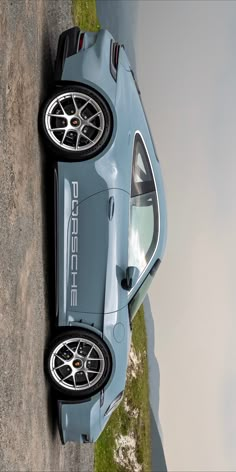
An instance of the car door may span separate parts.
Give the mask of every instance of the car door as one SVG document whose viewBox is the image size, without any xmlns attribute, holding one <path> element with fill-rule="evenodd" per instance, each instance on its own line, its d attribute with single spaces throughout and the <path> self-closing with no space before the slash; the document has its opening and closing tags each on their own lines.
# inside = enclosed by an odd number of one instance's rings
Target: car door
<svg viewBox="0 0 236 472">
<path fill-rule="evenodd" d="M 128 231 L 129 209 L 129 194 L 123 190 L 117 189 L 110 189 L 92 196 L 78 206 L 78 264 L 76 264 L 76 258 L 73 252 L 73 240 L 68 241 L 68 251 L 70 254 L 70 258 L 68 270 L 68 309 L 77 311 L 81 313 L 107 313 L 117 311 L 127 304 L 127 295 L 120 285 L 127 266 L 128 252 Z M 72 229 L 69 229 L 69 233 L 72 239 Z"/>
<path fill-rule="evenodd" d="M 76 181 L 66 182 L 68 188 L 66 192 L 61 192 L 60 196 L 66 194 L 66 198 L 60 202 L 61 208 L 57 218 L 57 290 L 59 322 L 63 324 L 81 318 L 89 320 L 89 316 L 78 315 L 101 314 L 117 311 L 128 303 L 127 292 L 122 289 L 121 282 L 124 276 L 128 261 L 128 237 L 129 215 L 129 203 L 130 195 L 126 191 L 119 189 L 110 189 L 95 193 L 79 203 L 79 186 Z"/>
</svg>

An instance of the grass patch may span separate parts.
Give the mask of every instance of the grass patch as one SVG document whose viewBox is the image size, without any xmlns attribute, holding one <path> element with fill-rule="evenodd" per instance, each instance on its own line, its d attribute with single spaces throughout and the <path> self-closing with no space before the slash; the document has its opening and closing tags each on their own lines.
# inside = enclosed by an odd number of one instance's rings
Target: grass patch
<svg viewBox="0 0 236 472">
<path fill-rule="evenodd" d="M 134 464 L 130 458 L 132 457 L 132 447 L 121 447 L 121 435 L 126 437 L 123 442 L 129 442 L 129 438 L 133 438 L 131 442 L 135 443 L 134 451 L 136 463 L 140 464 L 140 468 L 135 469 L 145 472 L 150 472 L 151 468 L 150 424 L 149 397 L 147 351 L 147 342 L 143 307 L 141 307 L 133 322 L 133 333 L 132 340 L 133 346 L 131 350 L 130 360 L 127 375 L 127 382 L 123 401 L 111 417 L 108 424 L 95 445 L 95 472 L 102 472 L 107 471 L 118 472 L 131 471 L 135 470 Z M 119 449 L 122 453 L 124 460 L 122 466 L 122 460 L 118 464 L 114 458 L 114 454 L 118 455 Z"/>
<path fill-rule="evenodd" d="M 97 31 L 101 28 L 97 17 L 96 10 L 96 0 L 72 0 L 72 12 L 74 24 L 80 26 L 81 30 L 88 31 Z"/>
</svg>

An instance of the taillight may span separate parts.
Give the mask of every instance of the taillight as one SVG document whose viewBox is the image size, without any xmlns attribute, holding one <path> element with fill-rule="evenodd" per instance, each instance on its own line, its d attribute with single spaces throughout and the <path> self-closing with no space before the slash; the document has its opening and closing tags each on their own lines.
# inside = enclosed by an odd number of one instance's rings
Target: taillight
<svg viewBox="0 0 236 472">
<path fill-rule="evenodd" d="M 80 51 L 82 49 L 84 40 L 84 33 L 81 33 L 79 38 L 78 47 L 78 51 Z"/>
</svg>

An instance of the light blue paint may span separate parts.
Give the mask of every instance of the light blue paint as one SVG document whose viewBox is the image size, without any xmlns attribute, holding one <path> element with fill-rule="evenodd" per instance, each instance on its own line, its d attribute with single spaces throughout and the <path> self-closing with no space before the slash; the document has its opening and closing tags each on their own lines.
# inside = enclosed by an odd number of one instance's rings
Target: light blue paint
<svg viewBox="0 0 236 472">
<path fill-rule="evenodd" d="M 161 171 L 138 92 L 130 68 L 130 64 L 124 49 L 120 48 L 117 81 L 114 80 L 110 72 L 110 47 L 111 35 L 102 29 L 96 36 L 96 41 L 89 48 L 66 59 L 61 79 L 75 81 L 92 86 L 106 98 L 111 108 L 115 124 L 111 140 L 103 152 L 92 159 L 81 162 L 58 162 L 55 171 L 57 215 L 57 284 L 56 288 L 58 313 L 57 322 L 59 327 L 78 327 L 90 329 L 101 336 L 111 352 L 112 360 L 112 371 L 110 379 L 104 389 L 104 405 L 100 405 L 100 395 L 96 395 L 86 402 L 69 404 L 63 401 L 59 403 L 61 429 L 64 442 L 69 441 L 82 441 L 82 435 L 87 435 L 91 442 L 96 440 L 108 421 L 105 412 L 120 392 L 124 390 L 125 385 L 131 334 L 128 303 L 141 286 L 157 259 L 162 260 L 166 241 L 166 206 Z M 133 146 L 136 134 L 141 135 L 146 148 L 158 196 L 159 233 L 157 246 L 147 266 L 130 292 L 122 288 L 121 281 L 125 276 L 128 265 L 128 250 L 129 216 L 133 154 Z M 78 219 L 78 288 L 75 300 L 71 295 L 72 273 L 73 260 L 72 240 L 73 228 Z M 78 184 L 78 195 L 73 198 L 73 187 Z M 112 200 L 112 213 L 109 205 Z"/>
</svg>

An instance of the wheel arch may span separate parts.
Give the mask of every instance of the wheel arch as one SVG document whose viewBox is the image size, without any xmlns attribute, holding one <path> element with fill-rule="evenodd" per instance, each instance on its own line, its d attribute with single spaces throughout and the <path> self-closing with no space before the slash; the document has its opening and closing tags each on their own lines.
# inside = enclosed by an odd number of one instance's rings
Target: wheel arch
<svg viewBox="0 0 236 472">
<path fill-rule="evenodd" d="M 62 394 L 64 398 L 72 398 L 80 400 L 87 399 L 94 396 L 102 390 L 108 383 L 112 375 L 113 367 L 113 356 L 107 343 L 101 335 L 99 335 L 87 327 L 82 326 L 78 327 L 70 326 L 72 327 L 66 327 L 56 332 L 49 343 L 45 351 L 44 362 L 45 372 L 50 383 L 54 390 L 58 391 Z M 91 348 L 100 351 L 104 360 L 103 372 L 94 385 L 89 384 L 88 388 L 75 389 L 67 388 L 61 384 L 56 379 L 55 373 L 53 373 L 54 368 L 52 367 L 53 363 L 52 357 L 56 355 L 61 350 L 60 346 L 65 344 L 66 349 L 68 350 L 67 345 L 71 342 L 75 342 L 74 338 L 78 338 L 76 337 L 87 339 L 88 344 L 92 343 L 95 347 Z M 80 359 L 82 358 L 82 363 L 87 362 L 87 354 L 83 354 L 77 353 L 77 347 L 74 352 L 78 354 Z M 66 357 L 63 366 L 69 365 Z M 81 371 L 85 372 L 87 368 L 84 364 Z M 59 357 L 64 355 L 62 352 Z M 85 356 L 85 360 L 83 360 L 83 356 Z M 72 365 L 70 368 L 73 369 Z M 77 358 L 77 356 L 72 358 Z"/>
<path fill-rule="evenodd" d="M 108 94 L 107 94 L 93 83 L 87 83 L 87 81 L 80 82 L 71 80 L 61 80 L 56 82 L 50 94 L 43 102 L 40 107 L 39 114 L 39 129 L 42 133 L 45 138 L 46 134 L 44 128 L 44 118 L 45 108 L 53 97 L 54 97 L 58 94 L 69 91 L 71 87 L 81 87 L 89 96 L 89 92 L 94 93 L 104 104 L 107 108 L 109 113 L 111 122 L 110 126 L 111 130 L 107 141 L 102 148 L 97 150 L 97 153 L 89 157 L 85 156 L 81 156 L 79 161 L 83 161 L 89 159 L 96 159 L 101 157 L 109 151 L 113 144 L 115 140 L 117 132 L 117 115 L 116 110 L 114 104 L 110 98 Z M 61 153 L 61 157 L 53 145 L 46 139 L 49 146 L 54 153 L 57 154 L 58 160 L 64 160 L 63 153 Z M 71 160 L 68 155 L 65 160 L 75 162 L 76 160 L 71 154 Z"/>
<path fill-rule="evenodd" d="M 102 99 L 106 101 L 107 105 L 110 109 L 112 115 L 113 125 L 113 129 L 112 136 L 115 128 L 116 131 L 117 127 L 117 114 L 116 110 L 115 105 L 108 94 L 104 91 L 106 90 L 100 88 L 96 83 L 85 80 L 81 81 L 65 80 L 55 81 L 54 91 L 72 86 L 83 86 L 92 91 L 93 92 L 97 93 L 101 98 Z"/>
<path fill-rule="evenodd" d="M 90 331 L 94 334 L 101 338 L 107 347 L 110 353 L 112 364 L 110 377 L 108 381 L 109 382 L 111 381 L 114 374 L 114 370 L 116 369 L 117 365 L 117 349 L 115 349 L 114 344 L 114 340 L 113 336 L 105 335 L 104 334 L 104 333 L 94 326 L 87 324 L 83 322 L 75 322 L 71 325 L 59 325 L 55 327 L 53 335 L 53 338 L 50 339 L 49 338 L 49 343 L 51 343 L 52 339 L 60 335 L 66 334 L 66 333 L 71 331 L 72 330 L 76 330 L 81 331 L 79 330 L 90 332 Z"/>
</svg>

